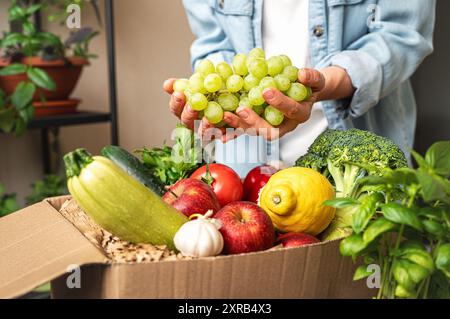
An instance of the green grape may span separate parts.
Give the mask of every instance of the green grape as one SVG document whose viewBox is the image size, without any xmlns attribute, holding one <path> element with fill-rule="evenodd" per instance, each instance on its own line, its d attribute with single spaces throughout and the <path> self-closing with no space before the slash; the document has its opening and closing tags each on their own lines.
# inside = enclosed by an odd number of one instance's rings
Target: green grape
<svg viewBox="0 0 450 319">
<path fill-rule="evenodd" d="M 181 78 L 176 80 L 173 85 L 173 90 L 177 92 L 184 92 L 187 87 L 189 84 L 189 80 L 187 79 Z"/>
<path fill-rule="evenodd" d="M 246 64 L 247 56 L 244 54 L 240 53 L 236 55 L 233 60 L 232 65 L 235 73 L 239 75 L 244 76 L 248 74 L 248 70 Z"/>
<path fill-rule="evenodd" d="M 243 97 L 245 98 L 240 99 L 239 103 L 239 107 L 243 106 L 248 107 L 252 106 L 251 105 L 248 97 Z"/>
<path fill-rule="evenodd" d="M 204 76 L 199 73 L 194 73 L 189 79 L 189 84 L 188 89 L 193 93 L 203 93 L 203 94 L 207 93 L 207 92 L 204 86 Z"/>
<path fill-rule="evenodd" d="M 189 97 L 188 102 L 192 109 L 196 111 L 201 111 L 205 109 L 208 105 L 208 100 L 204 94 L 200 93 L 194 93 Z"/>
<path fill-rule="evenodd" d="M 215 68 L 213 63 L 209 60 L 208 59 L 204 59 L 200 61 L 199 61 L 195 70 L 196 72 L 200 73 L 204 76 L 206 76 L 210 74 L 215 72 Z"/>
<path fill-rule="evenodd" d="M 287 95 L 291 98 L 298 102 L 300 102 L 308 98 L 309 92 L 307 87 L 300 83 L 296 82 L 294 83 L 292 83 L 291 86 L 287 92 Z"/>
<path fill-rule="evenodd" d="M 290 80 L 289 79 L 286 75 L 281 74 L 277 74 L 274 79 L 276 83 L 277 87 L 280 91 L 286 91 L 290 88 L 291 84 Z"/>
<path fill-rule="evenodd" d="M 232 112 L 232 111 L 236 110 L 239 104 L 239 100 L 234 94 L 228 93 L 223 93 L 218 96 L 217 101 L 223 109 L 223 110 Z"/>
<path fill-rule="evenodd" d="M 247 91 L 249 91 L 254 87 L 258 86 L 260 82 L 260 78 L 258 78 L 251 74 L 248 74 L 244 79 L 244 89 Z"/>
<path fill-rule="evenodd" d="M 205 79 L 204 80 L 204 86 L 207 91 L 212 93 L 216 92 L 221 89 L 223 83 L 222 79 L 219 75 L 215 73 L 210 73 L 212 74 L 207 75 Z"/>
<path fill-rule="evenodd" d="M 246 93 L 242 93 L 239 97 L 240 100 L 247 98 L 248 98 L 248 94 Z"/>
<path fill-rule="evenodd" d="M 261 48 L 254 48 L 248 53 L 248 57 L 255 58 L 260 58 L 265 59 L 265 53 L 263 49 Z"/>
<path fill-rule="evenodd" d="M 183 92 L 186 98 L 189 99 L 189 98 L 193 93 L 193 92 L 189 87 L 188 85 L 188 88 L 185 89 L 184 92 Z"/>
<path fill-rule="evenodd" d="M 268 76 L 263 78 L 262 78 L 259 84 L 259 87 L 263 90 L 267 88 L 277 88 L 277 85 L 275 80 L 274 79 L 274 78 Z"/>
<path fill-rule="evenodd" d="M 221 62 L 217 64 L 216 69 L 216 73 L 217 73 L 221 76 L 223 80 L 225 80 L 233 74 L 233 71 L 231 67 L 228 63 L 225 62 Z"/>
<path fill-rule="evenodd" d="M 265 101 L 262 94 L 262 90 L 259 86 L 253 88 L 249 91 L 248 96 L 250 104 L 254 106 L 261 105 L 265 102 Z"/>
<path fill-rule="evenodd" d="M 266 107 L 264 111 L 264 118 L 269 124 L 273 126 L 277 126 L 281 124 L 283 122 L 284 118 L 284 114 L 280 111 L 274 107 L 269 105 L 269 106 Z"/>
<path fill-rule="evenodd" d="M 224 113 L 222 108 L 218 103 L 214 101 L 210 101 L 208 104 L 207 108 L 204 110 L 204 114 L 206 118 L 210 123 L 215 124 L 219 123 L 222 121 Z"/>
<path fill-rule="evenodd" d="M 226 83 L 226 87 L 229 91 L 233 93 L 237 92 L 241 90 L 244 84 L 244 81 L 242 77 L 238 75 L 232 75 L 227 79 Z"/>
<path fill-rule="evenodd" d="M 284 65 L 283 61 L 280 57 L 276 56 L 273 56 L 267 60 L 268 70 L 268 74 L 272 76 L 273 77 L 278 74 L 279 74 L 283 71 L 284 67 Z"/>
<path fill-rule="evenodd" d="M 262 115 L 264 112 L 264 106 L 263 104 L 261 105 L 256 105 L 252 106 L 252 110 L 259 115 Z"/>
<path fill-rule="evenodd" d="M 298 73 L 299 69 L 294 66 L 286 66 L 283 71 L 282 74 L 286 76 L 292 82 L 293 82 L 297 81 L 298 77 Z"/>
<path fill-rule="evenodd" d="M 291 60 L 290 59 L 287 55 L 279 55 L 279 58 L 281 58 L 284 67 L 289 66 L 293 65 L 292 64 Z"/>
<path fill-rule="evenodd" d="M 257 59 L 253 59 L 249 65 L 248 71 L 253 75 L 256 77 L 261 78 L 267 75 L 268 71 L 268 69 L 266 61 L 264 59 L 256 58 Z"/>
</svg>

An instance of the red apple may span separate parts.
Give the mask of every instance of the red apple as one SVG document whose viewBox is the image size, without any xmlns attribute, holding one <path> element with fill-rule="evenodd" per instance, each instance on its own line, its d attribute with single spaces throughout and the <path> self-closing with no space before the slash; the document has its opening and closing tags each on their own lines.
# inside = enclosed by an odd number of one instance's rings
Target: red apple
<svg viewBox="0 0 450 319">
<path fill-rule="evenodd" d="M 251 202 L 245 202 L 241 201 L 228 204 L 215 214 L 214 218 L 220 221 L 222 225 L 219 230 L 222 234 L 224 239 L 224 248 L 223 252 L 227 254 L 234 254 L 245 253 L 263 250 L 270 248 L 274 245 L 275 233 L 273 224 L 269 216 L 262 208 Z"/>
<path fill-rule="evenodd" d="M 212 210 L 215 214 L 220 208 L 218 200 L 211 187 L 199 180 L 191 178 L 187 178 L 179 181 L 168 189 L 170 190 L 163 195 L 162 199 L 188 217 L 193 214 L 205 214 L 208 210 Z"/>
<path fill-rule="evenodd" d="M 264 166 L 259 166 L 251 170 L 247 175 L 244 181 L 243 188 L 244 186 L 244 200 L 249 201 L 256 203 L 258 199 L 260 190 L 268 181 L 273 174 L 277 172 L 277 169 L 271 166 L 267 165 L 262 165 Z"/>
<path fill-rule="evenodd" d="M 306 245 L 321 242 L 317 238 L 311 235 L 306 234 L 302 233 L 291 233 L 293 232 L 289 233 L 282 234 L 277 238 L 277 242 L 281 243 L 283 247 L 298 247 Z"/>
</svg>

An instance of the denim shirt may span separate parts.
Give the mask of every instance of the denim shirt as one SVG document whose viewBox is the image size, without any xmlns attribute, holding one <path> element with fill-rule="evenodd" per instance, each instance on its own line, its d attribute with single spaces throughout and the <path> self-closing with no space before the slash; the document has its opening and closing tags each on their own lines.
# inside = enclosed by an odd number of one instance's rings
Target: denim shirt
<svg viewBox="0 0 450 319">
<path fill-rule="evenodd" d="M 356 90 L 351 99 L 323 101 L 323 108 L 330 128 L 341 129 L 357 128 L 368 130 L 391 139 L 395 142 L 408 154 L 413 143 L 416 121 L 416 104 L 409 79 L 426 56 L 433 51 L 432 41 L 435 17 L 436 0 L 310 0 L 309 11 L 309 34 L 312 65 L 318 69 L 330 66 L 339 66 L 347 71 Z M 246 53 L 254 47 L 262 47 L 262 12 L 263 0 L 183 0 L 192 31 L 197 37 L 191 48 L 192 66 L 200 59 L 208 57 L 214 60 L 225 60 L 230 62 L 235 54 L 241 52 Z"/>
</svg>

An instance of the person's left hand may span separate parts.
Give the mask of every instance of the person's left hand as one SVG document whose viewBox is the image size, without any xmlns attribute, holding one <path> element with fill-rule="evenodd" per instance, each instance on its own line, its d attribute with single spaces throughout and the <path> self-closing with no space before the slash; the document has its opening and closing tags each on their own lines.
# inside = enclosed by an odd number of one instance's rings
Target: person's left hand
<svg viewBox="0 0 450 319">
<path fill-rule="evenodd" d="M 311 87 L 313 94 L 308 100 L 302 102 L 298 102 L 286 96 L 281 92 L 274 88 L 268 88 L 263 91 L 263 95 L 266 102 L 279 110 L 285 115 L 285 119 L 281 125 L 277 127 L 273 127 L 249 107 L 242 106 L 237 109 L 235 114 L 227 111 L 224 115 L 224 122 L 236 129 L 238 133 L 229 133 L 222 138 L 224 142 L 236 137 L 249 129 L 253 129 L 258 135 L 262 135 L 268 140 L 273 140 L 281 137 L 287 133 L 294 130 L 298 125 L 307 121 L 310 117 L 313 104 L 319 100 L 319 96 L 325 85 L 325 78 L 323 74 L 317 70 L 313 69 L 300 69 L 298 75 L 298 81 L 306 86 Z"/>
</svg>

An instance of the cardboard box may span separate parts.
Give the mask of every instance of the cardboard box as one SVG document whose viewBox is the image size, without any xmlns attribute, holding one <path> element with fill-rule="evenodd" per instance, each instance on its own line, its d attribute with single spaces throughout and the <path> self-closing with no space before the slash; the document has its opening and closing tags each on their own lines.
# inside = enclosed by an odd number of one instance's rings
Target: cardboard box
<svg viewBox="0 0 450 319">
<path fill-rule="evenodd" d="M 71 223 L 59 213 L 60 207 L 68 197 L 60 197 L 47 200 L 0 219 L 0 298 L 9 298 L 19 296 L 46 282 L 51 281 L 52 297 L 57 298 L 368 298 L 376 295 L 376 290 L 367 288 L 364 280 L 356 282 L 351 280 L 356 267 L 350 259 L 340 256 L 337 241 L 296 248 L 274 250 L 240 255 L 221 256 L 209 258 L 127 264 L 123 263 L 112 263 L 101 250 L 94 245 Z M 67 267 L 74 264 L 81 266 L 81 288 L 68 288 L 66 283 Z"/>
</svg>

